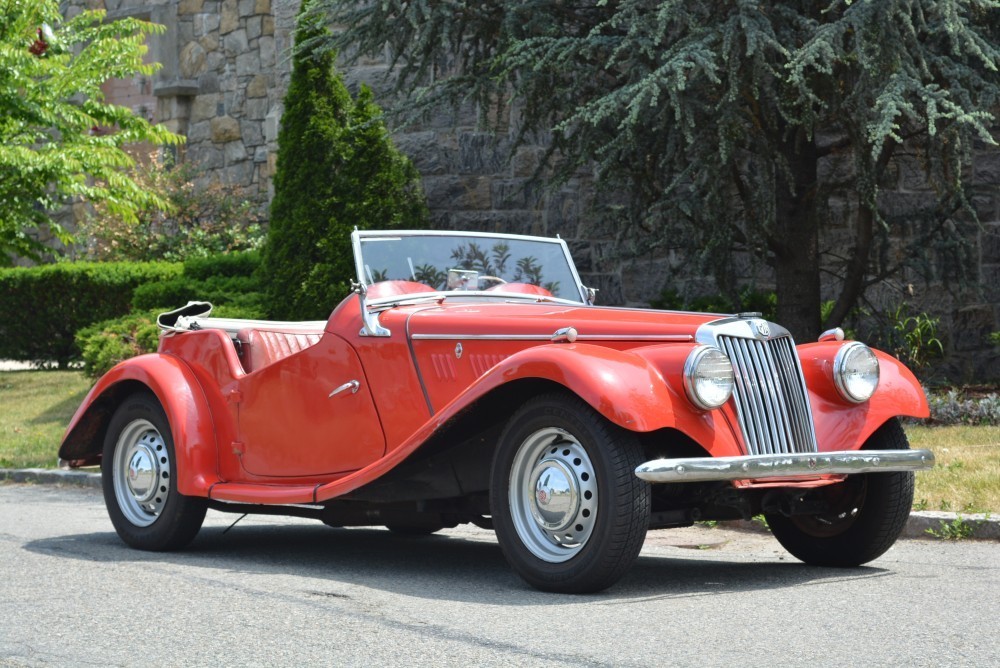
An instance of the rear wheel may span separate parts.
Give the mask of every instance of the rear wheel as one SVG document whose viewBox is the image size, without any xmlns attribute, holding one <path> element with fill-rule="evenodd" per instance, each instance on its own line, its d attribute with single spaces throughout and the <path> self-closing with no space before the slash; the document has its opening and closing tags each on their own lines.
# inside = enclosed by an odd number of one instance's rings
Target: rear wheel
<svg viewBox="0 0 1000 668">
<path fill-rule="evenodd" d="M 207 501 L 201 498 L 184 496 L 177 491 L 174 448 L 170 427 L 162 407 L 156 397 L 146 391 L 130 396 L 114 413 L 105 438 L 102 460 L 102 485 L 109 516 L 119 536 L 131 547 L 146 550 L 172 550 L 185 546 L 194 538 L 201 526 L 206 513 Z"/>
<path fill-rule="evenodd" d="M 618 580 L 637 558 L 648 528 L 650 509 L 649 485 L 635 477 L 634 470 L 643 460 L 641 447 L 633 434 L 610 423 L 576 396 L 558 393 L 532 399 L 510 417 L 493 460 L 490 497 L 494 527 L 503 552 L 513 569 L 530 584 L 542 590 L 574 593 L 601 591 Z"/>
<path fill-rule="evenodd" d="M 808 564 L 827 566 L 852 567 L 872 561 L 886 552 L 895 542 L 905 526 L 913 501 L 914 475 L 911 471 L 851 475 L 843 482 L 816 490 L 811 496 L 825 501 L 829 509 L 821 514 L 786 517 L 780 514 L 765 514 L 767 522 L 777 540 L 794 556 Z M 865 444 L 865 449 L 910 449 L 905 435 L 897 420 L 892 419 L 876 431 Z"/>
</svg>

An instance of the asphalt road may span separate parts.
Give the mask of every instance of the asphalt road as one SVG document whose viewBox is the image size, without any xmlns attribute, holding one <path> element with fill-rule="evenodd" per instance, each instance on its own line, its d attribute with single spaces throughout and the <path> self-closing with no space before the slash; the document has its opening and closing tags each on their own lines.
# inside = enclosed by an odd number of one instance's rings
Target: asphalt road
<svg viewBox="0 0 1000 668">
<path fill-rule="evenodd" d="M 718 665 L 803 666 L 1000 666 L 1000 546 L 995 542 L 905 540 L 868 567 L 848 570 L 808 568 L 785 554 L 770 536 L 703 528 L 652 532 L 637 564 L 618 586 L 592 597 L 545 594 L 529 589 L 509 571 L 491 532 L 459 528 L 434 537 L 404 538 L 377 529 L 332 529 L 311 521 L 248 517 L 223 534 L 236 517 L 212 512 L 193 546 L 182 553 L 156 554 L 129 550 L 115 536 L 97 489 L 0 484 L 0 666 L 219 666 L 405 666 Z"/>
</svg>

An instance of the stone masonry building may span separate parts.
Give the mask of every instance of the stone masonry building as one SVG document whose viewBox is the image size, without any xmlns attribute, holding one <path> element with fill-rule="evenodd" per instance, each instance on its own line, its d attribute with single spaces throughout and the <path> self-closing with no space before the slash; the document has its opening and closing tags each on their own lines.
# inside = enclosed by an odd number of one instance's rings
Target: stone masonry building
<svg viewBox="0 0 1000 668">
<path fill-rule="evenodd" d="M 201 178 L 237 185 L 265 205 L 269 201 L 277 151 L 276 139 L 291 66 L 289 54 L 299 0 L 68 0 L 68 14 L 86 8 L 107 10 L 109 18 L 134 16 L 165 25 L 166 33 L 150 38 L 150 59 L 163 65 L 152 79 L 109 82 L 106 91 L 111 102 L 125 104 L 188 138 L 177 156 L 203 170 Z M 667 254 L 621 260 L 616 256 L 612 220 L 592 211 L 593 189 L 586 174 L 553 191 L 529 184 L 543 147 L 523 145 L 509 161 L 509 141 L 478 131 L 475 114 L 464 115 L 443 111 L 438 117 L 394 135 L 398 147 L 411 157 L 421 173 L 435 227 L 560 236 L 568 241 L 587 284 L 599 288 L 602 303 L 640 305 L 658 296 L 677 267 L 677 258 Z M 987 342 L 988 332 L 1000 330 L 1000 151 L 985 147 L 976 154 L 971 169 L 975 203 L 983 226 L 973 241 L 978 257 L 979 294 L 958 297 L 941 284 L 918 286 L 914 304 L 941 317 L 948 355 L 948 375 L 959 380 L 1000 380 L 1000 354 Z M 898 164 L 897 187 L 885 196 L 902 206 L 925 197 L 927 192 L 918 165 Z M 373 87 L 379 100 L 385 66 L 377 62 L 364 62 L 343 73 L 350 87 L 363 80 Z M 671 283 L 682 293 L 715 292 L 711 280 L 696 276 Z M 876 306 L 888 309 L 913 279 L 903 276 Z M 833 248 L 846 231 L 846 225 L 825 231 L 824 244 Z M 767 274 L 755 277 L 766 286 Z"/>
</svg>

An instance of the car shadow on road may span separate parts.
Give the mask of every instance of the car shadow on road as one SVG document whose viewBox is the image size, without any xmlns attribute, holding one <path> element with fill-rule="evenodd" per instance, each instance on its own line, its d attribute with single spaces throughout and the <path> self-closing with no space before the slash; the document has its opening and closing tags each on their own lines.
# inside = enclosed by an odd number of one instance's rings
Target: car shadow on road
<svg viewBox="0 0 1000 668">
<path fill-rule="evenodd" d="M 495 605 L 545 605 L 577 603 L 588 599 L 612 604 L 655 598 L 684 598 L 800 586 L 893 575 L 891 571 L 871 566 L 848 569 L 810 567 L 794 560 L 776 561 L 763 555 L 759 559 L 734 561 L 730 554 L 706 551 L 689 558 L 687 550 L 677 549 L 677 555 L 641 556 L 619 583 L 604 592 L 584 597 L 543 593 L 533 590 L 510 570 L 497 543 L 489 533 L 411 537 L 371 528 L 333 529 L 321 525 L 285 524 L 240 526 L 224 533 L 224 527 L 205 527 L 190 547 L 180 552 L 154 553 L 129 549 L 111 532 L 59 536 L 28 542 L 24 549 L 61 558 L 113 563 L 132 562 L 214 569 L 251 576 L 281 575 L 285 587 L 289 575 L 303 578 L 302 595 L 341 597 L 345 585 L 362 586 L 414 597 L 465 602 L 489 601 Z M 328 591 L 317 587 L 317 581 L 328 582 Z"/>
</svg>

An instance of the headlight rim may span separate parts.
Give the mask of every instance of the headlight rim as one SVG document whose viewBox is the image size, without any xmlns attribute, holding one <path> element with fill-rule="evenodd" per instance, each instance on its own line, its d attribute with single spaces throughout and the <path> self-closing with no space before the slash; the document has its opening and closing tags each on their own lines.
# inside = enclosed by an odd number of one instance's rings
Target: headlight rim
<svg viewBox="0 0 1000 668">
<path fill-rule="evenodd" d="M 695 347 L 688 355 L 684 365 L 683 376 L 683 383 L 687 397 L 694 406 L 705 411 L 714 410 L 726 404 L 732 396 L 735 386 L 735 370 L 732 370 L 732 363 L 728 356 L 717 346 L 702 344 Z M 717 404 L 708 403 L 698 394 L 695 388 L 695 372 L 705 356 L 714 352 L 719 353 L 729 363 L 731 370 L 730 386 L 725 399 Z"/>
<path fill-rule="evenodd" d="M 880 381 L 880 364 L 877 356 L 872 348 L 859 341 L 850 341 L 841 346 L 834 359 L 833 374 L 834 383 L 841 397 L 852 404 L 861 404 L 869 401 L 878 389 Z M 853 353 L 858 350 L 865 350 L 871 355 L 875 362 L 875 379 L 871 392 L 866 396 L 862 397 L 850 391 L 846 378 L 846 366 Z"/>
</svg>

